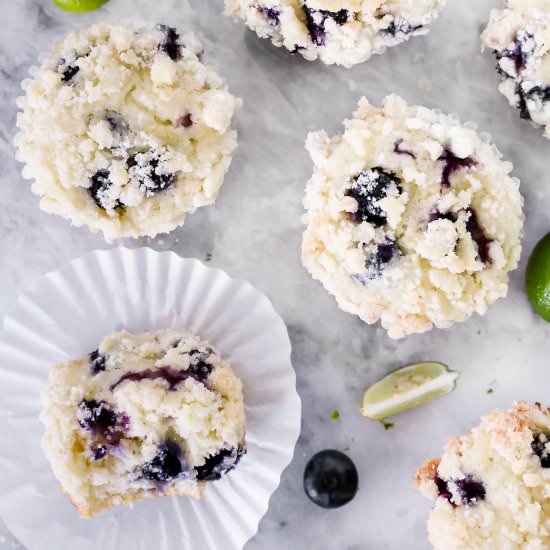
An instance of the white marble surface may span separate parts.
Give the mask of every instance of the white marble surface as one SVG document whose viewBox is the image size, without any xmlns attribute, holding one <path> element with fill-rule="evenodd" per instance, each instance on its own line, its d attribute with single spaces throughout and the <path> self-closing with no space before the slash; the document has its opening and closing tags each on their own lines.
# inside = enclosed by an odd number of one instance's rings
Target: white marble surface
<svg viewBox="0 0 550 550">
<path fill-rule="evenodd" d="M 238 117 L 240 147 L 217 204 L 190 216 L 185 227 L 149 243 L 155 249 L 172 249 L 185 256 L 202 258 L 210 251 L 213 265 L 250 281 L 270 297 L 288 325 L 294 349 L 293 357 L 304 407 L 303 430 L 293 463 L 287 470 L 256 536 L 246 550 L 289 548 L 326 550 L 393 549 L 426 550 L 425 521 L 430 505 L 412 489 L 414 470 L 426 458 L 440 452 L 448 436 L 471 428 L 481 413 L 521 398 L 550 403 L 548 361 L 550 326 L 532 315 L 523 290 L 524 263 L 536 241 L 549 229 L 550 177 L 547 171 L 550 142 L 518 117 L 497 92 L 493 57 L 480 54 L 478 35 L 490 9 L 501 0 L 452 0 L 429 33 L 351 70 L 309 63 L 276 49 L 222 15 L 222 0 L 112 0 L 102 9 L 87 15 L 64 14 L 48 0 L 0 0 L 2 26 L 0 41 L 0 316 L 10 309 L 19 291 L 36 277 L 93 248 L 107 247 L 100 238 L 70 227 L 64 220 L 41 213 L 26 181 L 22 180 L 11 143 L 20 84 L 37 55 L 70 29 L 103 18 L 136 17 L 157 20 L 198 32 L 207 47 L 207 58 L 221 66 L 233 90 L 245 100 Z M 309 129 L 339 130 L 363 93 L 376 102 L 389 92 L 399 92 L 408 100 L 455 113 L 489 131 L 521 179 L 527 214 L 525 246 L 521 268 L 513 274 L 510 296 L 491 308 L 484 318 L 477 317 L 462 325 L 397 342 L 389 340 L 383 332 L 339 311 L 331 298 L 301 268 L 299 256 L 303 188 L 312 168 L 302 144 Z M 456 391 L 444 399 L 396 418 L 395 428 L 389 431 L 360 417 L 358 403 L 365 387 L 393 368 L 418 359 L 440 359 L 463 373 Z M 325 511 L 308 502 L 301 487 L 302 470 L 311 453 L 329 447 L 348 449 L 360 472 L 360 490 L 354 502 L 337 511 Z M 334 408 L 342 413 L 338 422 L 329 419 Z M 7 548 L 13 538 L 2 526 Z M 418 84 L 430 80 L 430 90 Z"/>
</svg>

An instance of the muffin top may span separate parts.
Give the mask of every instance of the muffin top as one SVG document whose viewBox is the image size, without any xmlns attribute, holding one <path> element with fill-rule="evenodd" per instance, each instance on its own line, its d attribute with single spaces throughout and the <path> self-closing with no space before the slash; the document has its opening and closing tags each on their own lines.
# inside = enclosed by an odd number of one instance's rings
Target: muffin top
<svg viewBox="0 0 550 550">
<path fill-rule="evenodd" d="M 99 23 L 81 31 L 72 33 L 46 56 L 32 78 L 24 83 L 25 96 L 20 99 L 18 125 L 21 131 L 17 139 L 18 159 L 25 163 L 24 176 L 33 180 L 33 191 L 41 197 L 41 207 L 46 211 L 59 214 L 78 225 L 86 225 L 93 231 L 102 231 L 107 241 L 120 237 L 153 236 L 173 229 L 182 223 L 187 213 L 216 199 L 236 144 L 236 134 L 231 128 L 231 119 L 240 102 L 228 92 L 226 84 L 213 68 L 202 62 L 202 46 L 192 35 L 180 37 L 175 29 L 163 25 L 149 26 L 134 23 Z"/>
<path fill-rule="evenodd" d="M 482 36 L 483 47 L 492 49 L 498 61 L 497 70 L 501 79 L 499 89 L 506 97 L 511 105 L 517 108 L 521 117 L 537 126 L 543 127 L 545 137 L 550 138 L 550 3 L 546 0 L 535 0 L 527 1 L 509 0 L 505 9 L 492 11 L 490 21 Z"/>
<path fill-rule="evenodd" d="M 44 448 L 56 476 L 83 517 L 92 516 L 107 507 L 136 501 L 148 496 L 184 494 L 199 498 L 205 482 L 216 480 L 236 465 L 244 451 L 245 418 L 241 383 L 230 367 L 210 345 L 190 333 L 172 330 L 136 335 L 123 331 L 104 338 L 98 349 L 80 359 L 57 365 L 53 368 L 41 418 L 45 425 Z"/>
<path fill-rule="evenodd" d="M 303 261 L 308 271 L 334 295 L 342 309 L 360 316 L 367 324 L 381 321 L 391 337 L 398 338 L 467 319 L 473 312 L 484 313 L 488 305 L 507 293 L 508 272 L 517 266 L 523 221 L 522 204 L 518 181 L 510 176 L 512 165 L 504 161 L 495 147 L 468 125 L 461 125 L 456 118 L 421 107 L 409 106 L 397 96 L 388 96 L 380 109 L 371 105 L 363 98 L 354 119 L 345 121 L 345 133 L 331 138 L 323 131 L 310 134 L 306 144 L 315 165 L 313 178 L 308 182 L 304 201 L 306 229 L 303 240 Z"/>
<path fill-rule="evenodd" d="M 428 522 L 429 539 L 436 550 L 461 550 L 474 549 L 484 550 L 503 549 L 512 550 L 541 549 L 550 547 L 548 496 L 550 492 L 550 413 L 539 405 L 533 406 L 525 402 L 518 402 L 508 411 L 498 410 L 482 418 L 480 425 L 464 436 L 451 438 L 441 459 L 427 461 L 416 477 L 417 486 L 428 498 L 436 500 Z"/>
<path fill-rule="evenodd" d="M 374 54 L 382 53 L 387 47 L 396 45 L 407 40 L 412 36 L 426 33 L 428 25 L 436 19 L 445 4 L 445 0 L 258 0 L 226 0 L 226 13 L 238 20 L 242 20 L 261 37 L 269 37 L 275 45 L 284 47 L 293 53 L 298 53 L 308 60 L 319 59 L 327 64 L 339 64 L 347 67 L 366 61 Z"/>
</svg>

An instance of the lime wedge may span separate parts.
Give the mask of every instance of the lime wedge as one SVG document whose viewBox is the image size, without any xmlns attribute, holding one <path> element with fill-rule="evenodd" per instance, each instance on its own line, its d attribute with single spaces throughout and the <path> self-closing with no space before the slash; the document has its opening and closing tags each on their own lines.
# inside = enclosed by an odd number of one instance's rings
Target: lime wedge
<svg viewBox="0 0 550 550">
<path fill-rule="evenodd" d="M 528 297 L 535 312 L 545 320 L 550 322 L 550 232 L 537 244 L 530 257 L 527 265 L 526 274 L 526 286 Z"/>
<path fill-rule="evenodd" d="M 95 10 L 108 1 L 109 0 L 53 0 L 54 4 L 66 11 L 75 12 L 81 12 L 79 13 Z"/>
<path fill-rule="evenodd" d="M 400 369 L 393 372 L 367 389 L 363 396 L 361 410 L 365 417 L 376 420 L 381 420 L 400 413 L 423 404 L 448 393 L 454 389 L 459 373 L 452 371 L 444 364 L 437 362 L 421 362 Z"/>
</svg>

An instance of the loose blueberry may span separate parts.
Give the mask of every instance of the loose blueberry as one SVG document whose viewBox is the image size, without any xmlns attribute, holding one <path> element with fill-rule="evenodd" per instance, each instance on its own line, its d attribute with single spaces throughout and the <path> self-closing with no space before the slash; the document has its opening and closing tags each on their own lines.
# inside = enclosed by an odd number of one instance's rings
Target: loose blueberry
<svg viewBox="0 0 550 550">
<path fill-rule="evenodd" d="M 490 250 L 490 245 L 493 241 L 485 233 L 483 228 L 480 224 L 476 212 L 470 208 L 466 210 L 470 215 L 468 220 L 466 223 L 466 230 L 470 233 L 472 240 L 476 243 L 478 251 L 478 256 L 481 262 L 487 265 L 491 263 Z"/>
<path fill-rule="evenodd" d="M 334 450 L 324 450 L 313 456 L 306 466 L 303 479 L 304 490 L 311 501 L 324 508 L 335 508 L 345 505 L 353 499 L 358 489 L 358 474 L 355 466 L 349 457 L 341 452 Z"/>
<path fill-rule="evenodd" d="M 276 27 L 280 25 L 280 18 L 281 12 L 278 8 L 272 7 L 267 7 L 262 5 L 258 5 L 258 10 L 263 13 L 267 20 L 270 25 Z"/>
<path fill-rule="evenodd" d="M 411 158 L 416 159 L 416 154 L 410 150 L 403 147 L 404 140 L 403 139 L 399 139 L 394 143 L 394 147 L 393 151 L 397 154 L 410 156 Z"/>
<path fill-rule="evenodd" d="M 352 179 L 351 187 L 345 194 L 357 200 L 358 206 L 357 211 L 350 214 L 351 220 L 355 223 L 368 222 L 378 227 L 383 226 L 386 222 L 386 214 L 378 204 L 380 200 L 388 197 L 390 193 L 398 195 L 400 191 L 400 181 L 398 177 L 391 173 L 386 172 L 381 168 L 376 167 L 372 169 L 366 170 L 361 172 Z"/>
<path fill-rule="evenodd" d="M 460 479 L 453 479 L 446 481 L 436 476 L 435 482 L 437 486 L 439 496 L 448 500 L 455 507 L 460 505 L 469 506 L 473 506 L 485 499 L 486 491 L 484 484 L 470 476 Z M 453 492 L 450 487 L 452 484 L 456 488 L 456 492 L 460 498 L 460 502 L 456 502 L 453 496 Z"/>
<path fill-rule="evenodd" d="M 89 358 L 91 366 L 92 375 L 96 375 L 100 372 L 106 371 L 106 360 L 107 360 L 106 356 L 101 354 L 98 350 L 95 350 L 89 354 Z"/>
<path fill-rule="evenodd" d="M 182 47 L 178 42 L 180 37 L 175 28 L 165 25 L 158 25 L 158 29 L 162 31 L 165 35 L 164 41 L 159 45 L 159 49 L 167 54 L 173 61 L 177 61 L 181 57 L 181 53 Z"/>
<path fill-rule="evenodd" d="M 239 462 L 242 456 L 246 453 L 246 449 L 240 447 L 227 449 L 222 449 L 216 454 L 208 457 L 203 465 L 195 467 L 196 474 L 199 481 L 212 481 L 219 480 L 222 476 L 235 468 Z"/>
<path fill-rule="evenodd" d="M 456 172 L 463 169 L 469 169 L 477 166 L 477 162 L 473 157 L 461 158 L 456 156 L 453 152 L 446 148 L 438 160 L 443 162 L 443 167 L 441 179 L 441 185 L 445 187 L 451 187 L 451 177 Z"/>
<path fill-rule="evenodd" d="M 333 12 L 326 10 L 315 10 L 305 5 L 303 6 L 306 19 L 306 24 L 313 43 L 318 46 L 324 46 L 326 42 L 326 36 L 325 23 L 328 18 L 332 18 L 338 25 L 343 25 L 349 20 L 349 13 L 346 9 L 342 9 L 337 12 Z"/>
<path fill-rule="evenodd" d="M 163 445 L 159 447 L 157 453 L 151 462 L 145 464 L 142 468 L 142 473 L 144 478 L 151 481 L 168 482 L 178 479 L 183 479 L 188 478 L 190 473 L 184 460 L 181 456 L 181 450 L 177 443 L 167 440 Z"/>
<path fill-rule="evenodd" d="M 550 436 L 544 433 L 540 433 L 534 437 L 531 446 L 533 453 L 539 457 L 542 468 L 550 468 Z"/>
</svg>

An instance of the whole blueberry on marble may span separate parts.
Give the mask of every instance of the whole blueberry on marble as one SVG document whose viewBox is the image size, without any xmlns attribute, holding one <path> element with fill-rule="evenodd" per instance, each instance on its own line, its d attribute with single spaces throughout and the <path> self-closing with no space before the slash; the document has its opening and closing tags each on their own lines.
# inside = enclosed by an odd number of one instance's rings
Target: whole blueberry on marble
<svg viewBox="0 0 550 550">
<path fill-rule="evenodd" d="M 359 479 L 356 467 L 348 456 L 337 450 L 325 450 L 316 454 L 310 459 L 305 468 L 303 482 L 306 494 L 312 502 L 324 508 L 339 508 L 352 500 L 357 492 Z"/>
<path fill-rule="evenodd" d="M 206 342 L 191 333 L 175 330 L 160 330 L 154 333 L 134 334 L 124 331 L 107 336 L 92 353 L 53 368 L 41 418 L 45 426 L 43 447 L 61 486 L 82 517 L 94 516 L 106 508 L 123 503 L 130 504 L 145 498 L 176 494 L 200 498 L 207 483 L 215 482 L 238 466 L 241 457 L 246 452 L 244 407 L 242 385 L 227 362 Z"/>
</svg>

